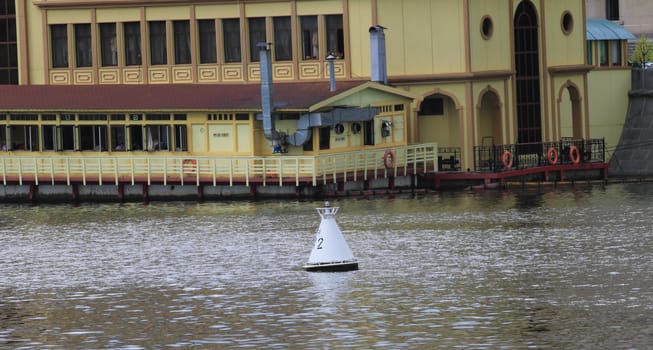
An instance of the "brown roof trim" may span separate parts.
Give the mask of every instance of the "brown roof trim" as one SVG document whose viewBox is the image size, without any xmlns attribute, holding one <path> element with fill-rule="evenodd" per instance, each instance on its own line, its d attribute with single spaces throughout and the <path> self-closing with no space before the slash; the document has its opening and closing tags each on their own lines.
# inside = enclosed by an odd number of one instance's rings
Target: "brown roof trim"
<svg viewBox="0 0 653 350">
<path fill-rule="evenodd" d="M 48 85 L 0 86 L 0 111 L 43 110 L 105 110 L 109 111 L 130 110 L 217 110 L 225 111 L 232 110 L 241 110 L 259 111 L 261 107 L 261 86 L 257 84 L 188 84 L 114 85 Z M 312 105 L 365 83 L 364 81 L 343 81 L 337 83 L 337 90 L 331 93 L 329 82 L 283 83 L 275 83 L 273 87 L 273 104 L 279 110 L 307 110 Z"/>
</svg>

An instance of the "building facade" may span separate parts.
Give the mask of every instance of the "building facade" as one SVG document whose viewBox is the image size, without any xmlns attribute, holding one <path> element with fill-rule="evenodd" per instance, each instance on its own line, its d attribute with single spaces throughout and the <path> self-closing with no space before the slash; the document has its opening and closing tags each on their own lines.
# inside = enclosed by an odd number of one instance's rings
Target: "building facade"
<svg viewBox="0 0 653 350">
<path fill-rule="evenodd" d="M 592 109 L 590 94 L 594 85 L 590 73 L 594 68 L 621 72 L 626 62 L 624 41 L 617 40 L 609 47 L 611 60 L 604 67 L 601 47 L 586 44 L 586 8 L 583 0 L 140 0 L 40 0 L 20 1 L 4 0 L 3 65 L 4 83 L 19 85 L 0 87 L 0 141 L 9 156 L 29 154 L 91 156 L 177 155 L 184 156 L 269 156 L 294 157 L 362 151 L 375 151 L 420 144 L 436 144 L 442 153 L 454 152 L 458 163 L 456 168 L 474 170 L 475 147 L 506 144 L 538 144 L 566 139 L 606 138 L 610 113 Z M 266 93 L 271 100 L 266 116 Z"/>
<path fill-rule="evenodd" d="M 653 14 L 653 3 L 646 0 L 586 0 L 587 18 L 598 18 L 613 21 L 623 26 L 624 28 L 638 37 L 643 35 L 653 39 L 653 24 L 650 19 Z"/>
</svg>

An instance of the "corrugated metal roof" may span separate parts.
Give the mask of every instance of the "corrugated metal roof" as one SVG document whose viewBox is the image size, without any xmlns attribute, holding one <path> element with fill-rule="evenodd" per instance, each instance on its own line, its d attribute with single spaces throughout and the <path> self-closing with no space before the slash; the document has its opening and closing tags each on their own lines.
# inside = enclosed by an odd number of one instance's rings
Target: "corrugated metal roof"
<svg viewBox="0 0 653 350">
<path fill-rule="evenodd" d="M 622 26 L 611 21 L 603 19 L 586 19 L 587 29 L 586 28 L 587 40 L 621 40 L 636 39 L 636 37 Z"/>
<path fill-rule="evenodd" d="M 249 83 L 245 84 L 196 84 L 110 85 L 0 85 L 0 111 L 31 110 L 107 110 L 111 111 L 150 110 L 245 110 L 256 111 L 261 109 L 261 89 L 259 83 Z M 273 103 L 276 108 L 288 110 L 306 110 L 312 105 L 365 83 L 365 81 L 341 81 L 337 83 L 337 90 L 332 93 L 328 82 L 275 83 L 273 89 Z"/>
</svg>

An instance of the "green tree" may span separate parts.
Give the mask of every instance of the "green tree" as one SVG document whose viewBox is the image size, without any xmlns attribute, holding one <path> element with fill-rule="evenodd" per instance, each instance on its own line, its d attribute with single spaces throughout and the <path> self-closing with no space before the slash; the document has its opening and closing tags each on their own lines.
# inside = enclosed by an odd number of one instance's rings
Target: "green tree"
<svg viewBox="0 0 653 350">
<path fill-rule="evenodd" d="M 636 65 L 641 66 L 647 62 L 653 62 L 653 44 L 643 34 L 637 42 L 635 46 L 634 51 L 631 57 L 631 62 Z"/>
</svg>

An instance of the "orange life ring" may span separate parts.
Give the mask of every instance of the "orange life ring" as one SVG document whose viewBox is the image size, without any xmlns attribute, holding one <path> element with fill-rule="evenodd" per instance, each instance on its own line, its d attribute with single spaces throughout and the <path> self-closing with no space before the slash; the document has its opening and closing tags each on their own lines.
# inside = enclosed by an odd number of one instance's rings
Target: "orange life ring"
<svg viewBox="0 0 653 350">
<path fill-rule="evenodd" d="M 557 150 L 553 147 L 550 147 L 548 151 L 547 152 L 547 160 L 549 165 L 553 165 L 557 164 L 558 160 L 558 154 Z"/>
<path fill-rule="evenodd" d="M 193 173 L 197 171 L 197 160 L 193 159 L 184 159 L 182 162 L 182 168 L 184 173 Z"/>
<path fill-rule="evenodd" d="M 505 168 L 512 168 L 513 162 L 513 157 L 510 151 L 505 151 L 504 152 L 502 155 L 502 162 Z"/>
<path fill-rule="evenodd" d="M 395 152 L 389 149 L 387 149 L 384 154 L 383 159 L 384 165 L 387 169 L 394 168 L 395 164 Z"/>
<path fill-rule="evenodd" d="M 580 154 L 578 148 L 575 146 L 571 146 L 570 150 L 569 151 L 569 156 L 573 164 L 578 164 L 580 161 Z"/>
</svg>

